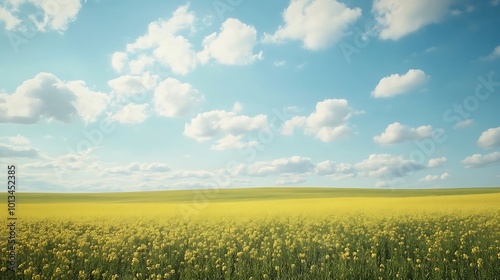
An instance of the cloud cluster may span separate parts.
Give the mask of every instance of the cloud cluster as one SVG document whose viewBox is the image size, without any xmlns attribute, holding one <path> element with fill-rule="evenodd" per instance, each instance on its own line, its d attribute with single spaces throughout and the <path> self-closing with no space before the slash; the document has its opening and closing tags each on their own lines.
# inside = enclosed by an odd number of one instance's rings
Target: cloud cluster
<svg viewBox="0 0 500 280">
<path fill-rule="evenodd" d="M 410 175 L 415 172 L 429 168 L 427 165 L 400 156 L 396 156 L 388 154 L 371 154 L 365 159 L 356 163 L 335 163 L 329 160 L 315 163 L 309 158 L 300 156 L 294 156 L 287 158 L 282 158 L 270 161 L 261 161 L 250 164 L 240 164 L 232 170 L 232 175 L 256 177 L 278 176 L 276 183 L 285 184 L 293 183 L 295 181 L 298 183 L 304 182 L 309 175 L 326 176 L 336 180 L 358 177 L 363 178 L 374 178 L 378 180 L 376 186 L 389 186 L 393 181 Z M 434 159 L 438 162 L 443 159 Z"/>
<path fill-rule="evenodd" d="M 264 34 L 263 42 L 272 43 L 282 43 L 288 40 L 297 40 L 302 41 L 304 48 L 311 50 L 318 50 L 323 49 L 336 43 L 346 34 L 347 30 L 361 15 L 361 8 L 349 8 L 346 5 L 335 0 L 292 0 L 283 13 L 284 25 L 278 27 L 274 34 Z"/>
<path fill-rule="evenodd" d="M 462 161 L 466 168 L 477 168 L 500 164 L 500 152 L 493 152 L 485 155 L 479 154 L 472 154 L 474 155 L 468 157 L 463 160 Z"/>
<path fill-rule="evenodd" d="M 144 163 L 134 162 L 127 165 L 129 166 L 123 167 L 119 167 L 121 166 L 109 168 L 105 170 L 105 173 L 109 174 L 113 174 L 128 175 L 137 172 L 167 172 L 171 170 L 171 169 L 167 164 L 163 163 Z"/>
<path fill-rule="evenodd" d="M 122 109 L 115 113 L 110 115 L 109 119 L 120 123 L 127 124 L 131 124 L 142 123 L 149 117 L 146 111 L 149 106 L 148 104 L 128 104 L 122 108 Z"/>
<path fill-rule="evenodd" d="M 391 97 L 412 91 L 416 90 L 422 86 L 429 80 L 429 76 L 425 74 L 425 72 L 419 69 L 410 69 L 408 72 L 402 75 L 398 74 L 394 74 L 385 77 L 380 80 L 376 87 L 372 92 L 371 95 L 376 98 L 387 98 Z"/>
<path fill-rule="evenodd" d="M 244 141 L 245 137 L 248 133 L 269 130 L 269 124 L 266 116 L 261 114 L 252 117 L 245 115 L 240 115 L 236 112 L 230 112 L 222 110 L 214 110 L 199 114 L 185 125 L 184 135 L 197 141 L 202 142 L 216 139 L 216 142 L 210 148 L 214 150 L 223 150 L 236 148 L 240 148 L 257 144 L 255 141 Z"/>
<path fill-rule="evenodd" d="M 244 65 L 252 63 L 256 60 L 262 60 L 262 51 L 254 55 L 253 50 L 257 42 L 257 33 L 254 27 L 245 24 L 234 18 L 230 18 L 223 22 L 219 35 L 215 32 L 205 37 L 203 41 L 203 50 L 199 53 L 197 55 L 201 63 L 207 63 L 212 58 L 221 64 L 232 65 Z"/>
<path fill-rule="evenodd" d="M 484 155 L 476 153 L 462 160 L 462 164 L 467 168 L 481 168 L 490 166 L 500 164 L 500 152 L 492 152 Z M 500 147 L 500 126 L 495 128 L 491 128 L 483 132 L 478 139 L 477 143 L 480 148 L 486 149 L 490 149 Z"/>
<path fill-rule="evenodd" d="M 398 122 L 395 122 L 389 125 L 388 125 L 384 132 L 380 135 L 373 137 L 374 142 L 381 144 L 392 144 L 401 143 L 407 141 L 421 140 L 423 139 L 432 137 L 432 128 L 430 125 L 413 128 L 409 126 L 402 124 Z"/>
<path fill-rule="evenodd" d="M 352 127 L 348 124 L 348 120 L 354 115 L 358 113 L 348 105 L 348 101 L 344 99 L 327 99 L 317 103 L 316 106 L 315 111 L 308 116 L 297 116 L 285 122 L 284 123 L 281 131 L 283 135 L 293 135 L 295 129 L 302 129 L 306 135 L 312 136 L 324 142 L 329 142 L 347 136 L 352 132 Z"/>
<path fill-rule="evenodd" d="M 447 13 L 451 4 L 451 0 L 424 0 L 420 1 L 404 0 L 374 0 L 372 11 L 373 12 L 380 29 L 379 38 L 386 40 L 397 40 L 422 28 L 430 24 L 439 22 Z"/>
<path fill-rule="evenodd" d="M 6 31 L 19 31 L 23 32 L 33 28 L 34 26 L 38 31 L 43 32 L 52 30 L 62 32 L 68 28 L 69 23 L 75 20 L 82 6 L 80 0 L 49 1 L 43 0 L 33 0 L 19 1 L 9 0 L 11 1 L 6 1 L 2 7 L 0 7 L 0 22 L 4 22 Z"/>
<path fill-rule="evenodd" d="M 443 165 L 447 162 L 447 158 L 445 157 L 441 157 L 439 158 L 434 158 L 429 160 L 427 166 L 430 168 L 435 168 L 439 167 Z"/>
<path fill-rule="evenodd" d="M 21 146 L 15 146 L 2 143 L 0 143 L 0 158 L 36 158 L 40 157 L 40 153 L 39 150 L 32 147 L 25 146 L 19 147 Z"/>
<path fill-rule="evenodd" d="M 111 58 L 111 64 L 118 73 L 127 73 L 138 74 L 155 66 L 162 67 L 169 69 L 175 74 L 184 75 L 192 71 L 200 64 L 205 64 L 212 59 L 221 64 L 232 65 L 241 65 L 250 64 L 257 60 L 262 59 L 262 52 L 255 54 L 253 50 L 257 43 L 257 30 L 252 26 L 244 23 L 237 19 L 229 18 L 222 23 L 219 33 L 214 32 L 204 37 L 200 52 L 196 50 L 189 37 L 183 34 L 187 31 L 194 32 L 197 19 L 194 13 L 189 10 L 189 5 L 184 5 L 175 10 L 168 20 L 160 19 L 149 24 L 147 31 L 144 35 L 140 36 L 133 42 L 127 45 L 125 51 L 116 51 Z"/>
<path fill-rule="evenodd" d="M 15 92 L 11 94 L 0 94 L 0 123 L 18 123 L 31 124 L 36 123 L 42 120 L 57 120 L 63 122 L 68 122 L 75 117 L 79 116 L 87 123 L 95 121 L 98 116 L 105 110 L 110 99 L 109 96 L 101 92 L 97 92 L 92 90 L 87 87 L 84 81 L 74 81 L 64 82 L 52 74 L 41 72 L 32 79 L 27 80 L 17 88 Z"/>
<path fill-rule="evenodd" d="M 187 83 L 183 83 L 173 78 L 167 78 L 159 84 L 155 90 L 153 99 L 156 113 L 161 116 L 170 117 L 178 117 L 187 115 L 189 113 L 201 103 L 204 99 L 203 95 L 191 85 Z"/>
<path fill-rule="evenodd" d="M 500 127 L 495 127 L 497 128 L 491 128 L 483 132 L 479 138 L 477 142 L 479 147 L 486 149 L 488 149 L 496 147 L 500 147 Z"/>
<path fill-rule="evenodd" d="M 429 183 L 441 180 L 446 180 L 450 176 L 448 172 L 445 172 L 440 175 L 427 175 L 418 180 L 420 181 L 418 182 Z"/>
</svg>

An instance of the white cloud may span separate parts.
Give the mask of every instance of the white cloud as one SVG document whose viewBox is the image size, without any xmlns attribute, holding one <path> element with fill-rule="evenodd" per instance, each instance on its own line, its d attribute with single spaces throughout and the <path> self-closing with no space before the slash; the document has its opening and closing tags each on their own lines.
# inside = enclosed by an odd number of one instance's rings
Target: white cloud
<svg viewBox="0 0 500 280">
<path fill-rule="evenodd" d="M 376 20 L 380 26 L 380 32 L 379 37 L 384 40 L 388 39 L 397 40 L 422 28 L 430 24 L 439 22 L 446 14 L 452 1 L 450 0 L 424 0 L 420 1 L 404 0 L 375 0 L 372 9 Z"/>
<path fill-rule="evenodd" d="M 85 170 L 92 169 L 99 170 L 101 169 L 99 163 L 95 162 L 96 156 L 94 155 L 95 147 L 94 148 L 90 148 L 80 152 L 70 153 L 66 154 L 53 158 L 48 159 L 41 162 L 36 162 L 27 164 L 26 167 L 30 167 L 46 169 L 52 169 L 56 172 L 56 176 L 60 177 L 66 173 L 71 170 L 75 171 L 80 170 Z"/>
<path fill-rule="evenodd" d="M 144 122 L 148 116 L 146 112 L 145 112 L 149 105 L 147 104 L 128 104 L 119 111 L 114 114 L 110 115 L 109 119 L 117 121 L 121 123 L 128 124 L 135 124 Z"/>
<path fill-rule="evenodd" d="M 167 179 L 180 179 L 189 178 L 194 179 L 192 178 L 205 179 L 210 178 L 216 175 L 212 172 L 207 171 L 203 170 L 176 170 L 168 172 L 164 178 Z"/>
<path fill-rule="evenodd" d="M 32 147 L 23 146 L 23 147 L 8 145 L 9 144 L 0 143 L 0 158 L 21 158 L 19 157 L 28 158 L 36 158 L 40 156 L 39 150 Z"/>
<path fill-rule="evenodd" d="M 109 96 L 101 92 L 95 92 L 89 89 L 86 85 L 84 81 L 71 81 L 66 84 L 69 89 L 76 95 L 76 101 L 73 103 L 78 113 L 86 123 L 94 122 L 98 116 L 105 110 L 110 100 Z"/>
<path fill-rule="evenodd" d="M 242 108 L 242 104 L 239 102 L 235 102 L 232 109 L 233 112 L 237 113 L 241 112 Z"/>
<path fill-rule="evenodd" d="M 477 168 L 489 166 L 493 165 L 498 164 L 500 163 L 500 152 L 495 152 L 484 155 L 478 154 L 475 154 L 466 158 L 462 161 L 466 168 Z"/>
<path fill-rule="evenodd" d="M 288 158 L 282 158 L 271 161 L 266 162 L 262 161 L 253 163 L 249 165 L 245 164 L 240 164 L 236 169 L 236 174 L 240 175 L 249 176 L 265 176 L 287 174 L 303 174 L 308 173 L 314 171 L 315 165 L 311 162 L 310 158 L 307 158 L 299 156 L 293 156 Z"/>
<path fill-rule="evenodd" d="M 304 48 L 311 50 L 318 50 L 326 48 L 338 42 L 345 34 L 349 26 L 355 22 L 361 15 L 361 8 L 355 8 L 351 9 L 344 4 L 333 0 L 292 0 L 283 13 L 284 25 L 280 26 L 274 34 L 264 34 L 263 42 L 281 43 L 287 40 L 298 40 L 303 42 Z"/>
<path fill-rule="evenodd" d="M 0 7 L 0 22 L 4 22 L 5 24 L 5 29 L 8 31 L 10 31 L 17 27 L 21 22 L 21 20 L 12 14 L 11 11 L 10 11 L 3 7 Z"/>
<path fill-rule="evenodd" d="M 498 6 L 496 5 L 500 4 L 500 0 L 491 0 L 490 2 L 491 6 Z"/>
<path fill-rule="evenodd" d="M 17 123 L 35 123 L 43 119 L 52 120 L 52 119 L 64 122 L 68 122 L 78 114 L 86 123 L 95 121 L 96 117 L 101 114 L 109 102 L 109 98 L 106 94 L 88 89 L 83 81 L 77 81 L 63 82 L 52 74 L 41 72 L 32 79 L 27 80 L 20 85 L 13 94 L 0 94 L 0 123 L 4 122 Z"/>
<path fill-rule="evenodd" d="M 112 80 L 108 81 L 108 85 L 112 90 L 115 93 L 119 95 L 132 95 L 147 92 L 153 90 L 157 86 L 157 82 L 158 76 L 152 74 L 148 72 L 146 72 L 141 75 L 124 75 Z"/>
<path fill-rule="evenodd" d="M 447 158 L 445 157 L 442 157 L 438 158 L 430 159 L 427 166 L 430 168 L 434 168 L 442 166 L 443 164 L 447 162 Z"/>
<path fill-rule="evenodd" d="M 136 172 L 167 172 L 171 170 L 171 169 L 167 164 L 163 163 L 146 163 L 134 162 L 127 165 L 129 166 L 121 167 L 119 166 L 105 169 L 103 173 L 108 174 L 130 175 Z"/>
<path fill-rule="evenodd" d="M 212 150 L 218 150 L 218 151 L 230 149 L 241 149 L 255 146 L 259 143 L 256 141 L 252 141 L 244 142 L 244 135 L 239 135 L 235 136 L 230 134 L 223 137 L 216 141 L 215 142 L 211 147 Z"/>
<path fill-rule="evenodd" d="M 285 122 L 282 127 L 281 131 L 283 135 L 292 135 L 294 130 L 298 128 L 304 129 L 304 134 L 313 136 L 324 142 L 329 142 L 351 134 L 352 129 L 347 122 L 356 112 L 348 105 L 348 101 L 344 99 L 327 99 L 317 103 L 315 111 L 308 116 L 297 116 Z"/>
<path fill-rule="evenodd" d="M 130 61 L 129 64 L 130 73 L 133 74 L 140 74 L 144 72 L 147 67 L 154 65 L 155 61 L 152 57 L 144 55 L 140 55 L 137 59 Z"/>
<path fill-rule="evenodd" d="M 44 13 L 43 19 L 37 19 L 34 15 L 30 17 L 35 23 L 39 31 L 45 31 L 48 29 L 59 31 L 65 31 L 67 28 L 69 23 L 75 20 L 77 15 L 81 8 L 80 0 L 51 1 L 43 0 L 30 0 L 27 2 L 30 2 Z"/>
<path fill-rule="evenodd" d="M 256 144 L 254 141 L 250 141 L 244 142 L 244 138 L 248 133 L 269 130 L 269 124 L 265 115 L 259 115 L 252 117 L 244 115 L 239 115 L 235 112 L 229 112 L 221 110 L 215 110 L 198 114 L 198 115 L 185 125 L 184 135 L 197 141 L 200 142 L 208 141 L 214 139 L 218 139 L 216 143 L 212 146 L 212 149 L 222 150 L 223 149 L 244 147 Z"/>
<path fill-rule="evenodd" d="M 419 140 L 427 138 L 432 137 L 432 128 L 430 125 L 413 128 L 409 126 L 402 124 L 398 122 L 395 122 L 389 125 L 388 125 L 384 132 L 380 135 L 373 137 L 374 142 L 381 144 L 392 144 L 415 140 Z"/>
<path fill-rule="evenodd" d="M 496 46 L 492 52 L 487 56 L 483 57 L 481 57 L 481 60 L 490 60 L 488 61 L 494 60 L 500 58 L 500 45 L 498 46 Z"/>
<path fill-rule="evenodd" d="M 75 20 L 81 8 L 80 0 L 51 1 L 47 0 L 23 0 L 19 1 L 7 1 L 0 9 L 0 22 L 5 22 L 5 29 L 10 31 L 14 30 L 27 31 L 27 26 L 34 25 L 38 31 L 44 32 L 51 30 L 62 32 L 68 28 L 69 23 Z M 26 21 L 22 22 L 21 18 L 26 18 Z"/>
<path fill-rule="evenodd" d="M 114 69 L 119 73 L 121 73 L 124 71 L 128 61 L 128 55 L 124 52 L 114 52 L 111 58 L 111 64 Z"/>
<path fill-rule="evenodd" d="M 440 175 L 427 175 L 418 180 L 419 182 L 428 183 L 429 183 L 441 180 L 445 180 L 450 177 L 448 172 L 445 172 Z"/>
<path fill-rule="evenodd" d="M 370 177 L 383 178 L 387 179 L 404 177 L 416 171 L 421 170 L 426 168 L 426 166 L 415 161 L 414 160 L 406 159 L 401 156 L 393 156 L 389 154 L 371 154 L 368 158 L 354 165 L 358 173 L 358 176 L 366 177 Z"/>
<path fill-rule="evenodd" d="M 377 98 L 386 98 L 391 97 L 411 91 L 415 90 L 422 86 L 428 81 L 430 77 L 421 70 L 417 69 L 411 69 L 405 74 L 401 75 L 397 74 L 393 74 L 385 77 L 381 79 L 371 95 Z"/>
<path fill-rule="evenodd" d="M 257 42 L 256 35 L 257 33 L 254 27 L 245 24 L 234 18 L 230 18 L 223 22 L 219 35 L 215 32 L 205 37 L 203 41 L 203 52 L 198 53 L 198 57 L 202 63 L 207 63 L 211 58 L 215 59 L 218 63 L 229 65 L 241 65 L 250 64 L 258 59 L 262 59 L 262 52 L 255 54 L 253 53 L 253 49 Z"/>
<path fill-rule="evenodd" d="M 460 129 L 468 127 L 474 123 L 474 120 L 472 119 L 465 119 L 463 120 L 458 122 L 452 127 L 455 129 Z"/>
<path fill-rule="evenodd" d="M 498 128 L 491 128 L 486 131 L 483 132 L 479 138 L 477 144 L 478 142 L 479 147 L 486 149 L 492 148 L 495 147 L 500 147 L 500 127 L 496 127 Z"/>
<path fill-rule="evenodd" d="M 170 19 L 166 20 L 160 20 L 150 23 L 148 27 L 148 31 L 144 35 L 139 37 L 132 43 L 127 45 L 126 49 L 128 54 L 141 54 L 147 56 L 152 56 L 162 65 L 170 68 L 174 73 L 181 74 L 186 74 L 194 69 L 197 63 L 196 53 L 192 50 L 192 45 L 187 38 L 177 33 L 186 29 L 193 28 L 196 18 L 194 14 L 189 11 L 189 5 L 184 5 L 175 10 Z M 142 64 L 146 63 L 143 60 Z"/>
<path fill-rule="evenodd" d="M 439 179 L 439 176 L 435 175 L 426 175 L 426 176 L 420 179 L 419 178 L 419 182 L 430 183 L 428 182 L 433 182 Z"/>
<path fill-rule="evenodd" d="M 441 174 L 440 177 L 441 180 L 446 180 L 450 176 L 448 172 L 445 172 Z"/>
<path fill-rule="evenodd" d="M 316 164 L 315 169 L 315 173 L 318 175 L 329 175 L 333 174 L 336 170 L 336 168 L 335 163 L 329 160 L 327 160 Z"/>
<path fill-rule="evenodd" d="M 173 78 L 167 78 L 159 84 L 154 93 L 154 100 L 155 110 L 158 115 L 168 117 L 178 117 L 187 115 L 189 113 L 201 103 L 204 99 L 203 95 L 200 93 L 188 83 L 183 83 Z"/>
<path fill-rule="evenodd" d="M 0 140 L 5 139 L 9 141 L 11 143 L 15 145 L 19 145 L 26 146 L 30 144 L 30 143 L 29 139 L 25 137 L 18 134 L 19 135 L 7 137 L 0 137 Z"/>
</svg>

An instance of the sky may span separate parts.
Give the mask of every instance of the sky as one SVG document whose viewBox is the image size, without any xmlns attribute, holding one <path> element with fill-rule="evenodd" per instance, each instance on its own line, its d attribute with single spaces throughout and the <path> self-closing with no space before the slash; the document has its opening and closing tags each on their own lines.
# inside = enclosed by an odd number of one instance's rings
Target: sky
<svg viewBox="0 0 500 280">
<path fill-rule="evenodd" d="M 500 186 L 500 16 L 500 1 L 444 0 L 401 1 L 391 0 L 357 1 L 317 0 L 264 1 L 232 0 L 191 1 L 27 0 L 4 0 L 0 5 L 0 165 L 17 165 L 17 189 L 23 192 L 97 192 L 259 187 L 330 187 L 407 189 Z"/>
</svg>

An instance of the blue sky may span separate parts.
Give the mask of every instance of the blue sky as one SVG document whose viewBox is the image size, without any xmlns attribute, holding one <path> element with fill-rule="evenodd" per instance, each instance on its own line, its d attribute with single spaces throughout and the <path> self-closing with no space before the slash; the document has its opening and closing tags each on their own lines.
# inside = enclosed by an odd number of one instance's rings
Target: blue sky
<svg viewBox="0 0 500 280">
<path fill-rule="evenodd" d="M 362 3 L 330 0 L 252 1 L 128 1 L 119 4 L 108 0 L 5 0 L 0 6 L 0 77 L 0 162 L 4 165 L 17 164 L 19 191 L 84 192 L 279 186 L 318 186 L 384 188 L 425 188 L 498 186 L 500 182 L 500 38 L 498 34 L 500 1 L 465 1 L 437 0 L 412 1 L 378 0 Z"/>
</svg>

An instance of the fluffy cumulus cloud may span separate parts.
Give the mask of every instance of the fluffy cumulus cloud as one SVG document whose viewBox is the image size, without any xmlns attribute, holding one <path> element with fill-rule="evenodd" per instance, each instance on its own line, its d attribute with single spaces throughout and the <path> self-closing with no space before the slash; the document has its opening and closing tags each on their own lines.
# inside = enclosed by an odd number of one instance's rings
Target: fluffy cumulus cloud
<svg viewBox="0 0 500 280">
<path fill-rule="evenodd" d="M 479 154 L 475 154 L 464 159 L 462 162 L 467 168 L 477 168 L 489 166 L 499 164 L 500 162 L 500 152 L 493 152 L 485 155 Z"/>
<path fill-rule="evenodd" d="M 338 42 L 344 35 L 349 26 L 355 22 L 361 15 L 361 8 L 349 8 L 346 5 L 335 0 L 292 0 L 283 13 L 284 24 L 277 29 L 274 34 L 264 34 L 263 42 L 269 42 L 280 43 L 289 40 L 298 40 L 303 42 L 304 48 L 311 50 L 320 50 Z"/>
<path fill-rule="evenodd" d="M 109 96 L 101 92 L 96 92 L 89 89 L 83 81 L 75 81 L 63 82 L 51 73 L 40 73 L 32 79 L 27 80 L 20 85 L 13 94 L 0 94 L 0 123 L 24 123 L 28 124 L 35 123 L 43 119 L 48 120 L 57 120 L 63 122 L 70 122 L 74 117 L 79 116 L 87 123 L 92 122 L 98 117 L 107 106 L 109 102 Z"/>
<path fill-rule="evenodd" d="M 352 128 L 349 126 L 348 121 L 356 112 L 348 105 L 348 101 L 344 99 L 327 99 L 316 104 L 316 109 L 308 116 L 296 116 L 286 121 L 283 125 L 281 131 L 283 135 L 292 135 L 295 129 L 302 129 L 306 135 L 314 136 L 316 138 L 324 142 L 330 142 L 340 138 L 346 136 L 352 132 Z"/>
<path fill-rule="evenodd" d="M 127 61 L 133 56 L 142 57 L 141 61 L 135 62 L 139 65 L 130 65 L 131 69 L 138 73 L 137 68 L 145 67 L 154 63 L 150 60 L 153 58 L 163 66 L 170 68 L 172 72 L 179 74 L 186 74 L 191 71 L 196 67 L 197 61 L 196 54 L 190 41 L 179 33 L 185 30 L 193 28 L 196 17 L 189 9 L 189 5 L 185 5 L 180 7 L 172 13 L 172 17 L 167 20 L 158 20 L 149 24 L 147 32 L 126 46 L 126 53 L 120 52 L 114 54 L 112 58 L 113 67 L 118 71 L 123 71 L 127 65 Z"/>
<path fill-rule="evenodd" d="M 194 70 L 198 65 L 207 63 L 211 60 L 227 65 L 244 65 L 252 63 L 263 58 L 262 51 L 254 54 L 254 48 L 258 42 L 256 29 L 252 26 L 246 24 L 235 18 L 229 18 L 222 23 L 219 32 L 214 32 L 204 37 L 198 52 L 195 49 L 190 36 L 185 33 L 192 34 L 196 29 L 197 18 L 193 12 L 189 10 L 189 5 L 185 5 L 176 9 L 169 19 L 159 19 L 149 24 L 146 32 L 127 45 L 124 51 L 116 51 L 111 57 L 111 65 L 116 72 L 138 75 L 146 71 L 162 72 L 167 69 L 176 74 L 184 75 Z"/>
<path fill-rule="evenodd" d="M 185 125 L 184 135 L 197 141 L 202 142 L 216 139 L 215 143 L 211 148 L 215 150 L 223 150 L 233 148 L 239 148 L 251 145 L 255 145 L 256 141 L 246 141 L 245 138 L 250 132 L 268 131 L 269 127 L 267 116 L 263 115 L 250 116 L 240 115 L 236 112 L 229 112 L 222 110 L 216 110 L 198 114 L 198 115 Z"/>
<path fill-rule="evenodd" d="M 50 1 L 44 0 L 27 0 L 25 1 L 7 1 L 2 8 L 0 6 L 0 22 L 5 22 L 5 30 L 17 30 L 24 31 L 35 28 L 39 31 L 43 32 L 53 30 L 61 32 L 65 31 L 68 27 L 69 23 L 75 20 L 81 8 L 81 0 Z M 21 18 L 25 19 L 24 22 Z"/>
<path fill-rule="evenodd" d="M 495 147 L 500 147 L 500 127 L 495 127 L 497 128 L 491 128 L 483 132 L 479 138 L 477 142 L 480 147 L 486 149 L 487 149 Z"/>
<path fill-rule="evenodd" d="M 430 168 L 434 168 L 439 167 L 443 165 L 447 162 L 447 158 L 445 157 L 441 157 L 439 158 L 434 158 L 429 160 L 427 166 Z"/>
<path fill-rule="evenodd" d="M 205 37 L 203 41 L 203 51 L 198 53 L 198 57 L 202 63 L 207 63 L 211 57 L 221 64 L 234 65 L 241 65 L 253 63 L 255 60 L 262 59 L 262 52 L 255 54 L 252 52 L 257 42 L 257 33 L 254 27 L 245 24 L 234 18 L 230 18 L 223 22 L 219 35 L 215 32 Z"/>
<path fill-rule="evenodd" d="M 26 146 L 21 146 L 23 147 L 0 143 L 0 158 L 36 158 L 40 157 L 40 153 L 39 150 L 32 147 Z"/>
<path fill-rule="evenodd" d="M 422 28 L 430 24 L 439 22 L 448 12 L 451 0 L 424 0 L 420 1 L 404 0 L 375 0 L 372 9 L 376 20 L 380 26 L 379 38 L 384 39 L 397 40 Z"/>
<path fill-rule="evenodd" d="M 156 113 L 161 116 L 170 117 L 178 117 L 187 115 L 202 102 L 204 98 L 202 94 L 191 85 L 187 83 L 183 83 L 173 78 L 167 78 L 158 85 L 154 92 L 154 104 Z"/>
<path fill-rule="evenodd" d="M 418 89 L 424 85 L 428 81 L 430 77 L 424 73 L 424 71 L 417 69 L 410 69 L 407 73 L 402 75 L 398 74 L 394 74 L 385 77 L 380 80 L 376 87 L 371 94 L 373 97 L 380 98 L 387 98 L 392 97 Z"/>
<path fill-rule="evenodd" d="M 430 125 L 422 126 L 415 128 L 396 122 L 387 126 L 385 130 L 382 134 L 373 137 L 374 142 L 381 144 L 392 144 L 401 143 L 407 141 L 419 140 L 432 137 L 432 128 Z"/>
<path fill-rule="evenodd" d="M 110 115 L 109 118 L 111 120 L 126 124 L 135 124 L 144 122 L 148 116 L 146 112 L 149 105 L 147 104 L 128 104 L 115 113 Z"/>
<path fill-rule="evenodd" d="M 108 81 L 108 85 L 116 95 L 121 96 L 125 96 L 143 93 L 151 91 L 156 88 L 158 76 L 150 74 L 149 72 L 146 72 L 141 75 L 124 75 L 112 80 Z"/>
</svg>

